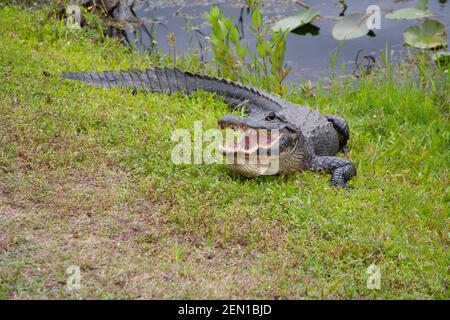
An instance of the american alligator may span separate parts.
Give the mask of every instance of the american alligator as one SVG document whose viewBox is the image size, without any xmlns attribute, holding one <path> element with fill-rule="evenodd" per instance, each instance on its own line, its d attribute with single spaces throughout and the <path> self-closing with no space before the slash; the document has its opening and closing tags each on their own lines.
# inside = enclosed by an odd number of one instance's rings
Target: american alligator
<svg viewBox="0 0 450 320">
<path fill-rule="evenodd" d="M 351 188 L 345 183 L 356 175 L 356 169 L 350 160 L 334 156 L 346 145 L 349 138 L 349 128 L 346 122 L 342 118 L 332 115 L 323 115 L 309 107 L 296 105 L 269 93 L 226 80 L 188 72 L 184 72 L 175 68 L 159 68 L 155 67 L 146 70 L 107 72 L 69 72 L 61 74 L 60 78 L 82 81 L 92 85 L 103 87 L 119 86 L 129 88 L 135 92 L 139 90 L 146 92 L 160 92 L 170 94 L 176 92 L 182 92 L 189 94 L 199 89 L 215 93 L 219 96 L 230 106 L 234 108 L 243 108 L 246 112 L 246 116 L 242 118 L 232 115 L 227 115 L 219 119 L 219 128 L 224 129 L 230 128 L 243 134 L 241 138 L 237 143 L 226 143 L 221 149 L 222 153 L 235 159 L 239 155 L 259 157 L 263 155 L 277 163 L 277 170 L 270 174 L 281 174 L 298 171 L 307 170 L 331 173 L 331 185 L 346 188 Z M 230 163 L 231 169 L 242 175 L 250 177 L 266 174 L 270 162 L 257 161 L 252 163 Z M 254 136 L 254 131 L 261 132 L 265 129 L 267 133 L 263 139 L 257 139 L 256 145 L 250 146 L 248 142 L 250 137 Z M 276 142 L 276 152 L 271 151 Z"/>
</svg>

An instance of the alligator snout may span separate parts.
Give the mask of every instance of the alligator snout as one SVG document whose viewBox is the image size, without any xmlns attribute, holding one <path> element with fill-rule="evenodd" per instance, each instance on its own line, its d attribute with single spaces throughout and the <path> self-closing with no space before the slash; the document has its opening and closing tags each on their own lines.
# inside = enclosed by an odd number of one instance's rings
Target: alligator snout
<svg viewBox="0 0 450 320">
<path fill-rule="evenodd" d="M 223 129 L 230 128 L 234 130 L 238 130 L 239 129 L 244 130 L 248 128 L 248 127 L 244 122 L 243 120 L 236 116 L 232 115 L 226 115 L 219 119 L 218 124 L 220 129 Z"/>
</svg>

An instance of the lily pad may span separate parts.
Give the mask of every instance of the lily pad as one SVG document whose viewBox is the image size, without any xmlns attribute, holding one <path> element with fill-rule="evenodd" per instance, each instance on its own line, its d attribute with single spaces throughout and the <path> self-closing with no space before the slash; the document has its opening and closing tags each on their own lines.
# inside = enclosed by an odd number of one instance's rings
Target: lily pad
<svg viewBox="0 0 450 320">
<path fill-rule="evenodd" d="M 433 19 L 426 19 L 421 26 L 414 25 L 409 27 L 404 30 L 403 34 L 405 43 L 411 46 L 422 49 L 426 49 L 441 48 L 447 46 L 447 35 L 445 25 L 438 21 Z"/>
<path fill-rule="evenodd" d="M 358 13 L 354 13 L 343 17 L 337 22 L 333 28 L 332 33 L 333 37 L 338 40 L 347 40 L 361 37 L 366 35 L 369 31 L 367 24 L 367 20 L 370 15 Z"/>
<path fill-rule="evenodd" d="M 317 17 L 320 13 L 320 11 L 316 9 L 304 9 L 306 10 L 301 10 L 275 23 L 271 30 L 276 32 L 281 31 L 287 31 L 289 32 L 302 26 L 307 24 Z"/>
<path fill-rule="evenodd" d="M 428 0 L 420 0 L 416 7 L 405 8 L 393 11 L 387 14 L 386 13 L 386 18 L 389 19 L 397 19 L 401 20 L 414 19 L 420 19 L 429 17 L 434 16 L 434 13 L 429 10 L 428 9 Z"/>
</svg>

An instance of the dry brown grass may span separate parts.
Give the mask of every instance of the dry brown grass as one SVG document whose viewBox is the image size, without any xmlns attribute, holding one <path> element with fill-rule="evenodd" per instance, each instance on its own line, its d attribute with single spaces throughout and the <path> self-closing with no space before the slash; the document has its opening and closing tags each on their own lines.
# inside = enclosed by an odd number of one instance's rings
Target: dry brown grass
<svg viewBox="0 0 450 320">
<path fill-rule="evenodd" d="M 72 297 L 95 298 L 99 297 L 144 298 L 211 297 L 222 298 L 252 296 L 262 281 L 270 281 L 251 267 L 258 261 L 258 256 L 237 244 L 226 247 L 211 247 L 192 237 L 179 235 L 168 225 L 158 203 L 141 197 L 129 187 L 136 185 L 125 172 L 111 172 L 106 168 L 95 168 L 91 172 L 69 171 L 63 177 L 49 173 L 46 177 L 46 197 L 41 199 L 42 187 L 31 183 L 23 183 L 23 177 L 10 176 L 8 186 L 3 183 L 0 189 L 1 250 L 0 257 L 1 277 L 17 278 L 15 294 L 9 298 L 20 299 L 34 297 L 57 298 Z M 74 294 L 66 291 L 66 268 L 70 265 L 81 266 L 82 289 Z"/>
</svg>

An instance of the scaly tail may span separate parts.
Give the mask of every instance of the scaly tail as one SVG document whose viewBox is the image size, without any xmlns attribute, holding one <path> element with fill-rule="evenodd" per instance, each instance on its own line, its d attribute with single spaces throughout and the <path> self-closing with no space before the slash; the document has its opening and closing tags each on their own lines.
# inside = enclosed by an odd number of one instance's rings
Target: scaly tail
<svg viewBox="0 0 450 320">
<path fill-rule="evenodd" d="M 215 92 L 224 99 L 226 103 L 233 107 L 241 106 L 246 108 L 249 112 L 268 111 L 277 111 L 281 109 L 281 102 L 279 98 L 271 95 L 263 91 L 258 90 L 225 80 L 188 72 L 184 72 L 176 68 L 160 68 L 156 67 L 145 70 L 116 71 L 94 72 L 69 72 L 59 75 L 60 78 L 81 81 L 92 85 L 109 88 L 114 87 L 130 88 L 134 91 L 141 90 L 145 92 L 158 92 L 170 94 L 177 92 L 182 92 L 189 94 L 199 89 L 210 92 Z M 50 76 L 47 72 L 43 74 Z"/>
</svg>

